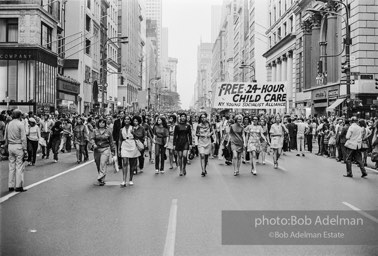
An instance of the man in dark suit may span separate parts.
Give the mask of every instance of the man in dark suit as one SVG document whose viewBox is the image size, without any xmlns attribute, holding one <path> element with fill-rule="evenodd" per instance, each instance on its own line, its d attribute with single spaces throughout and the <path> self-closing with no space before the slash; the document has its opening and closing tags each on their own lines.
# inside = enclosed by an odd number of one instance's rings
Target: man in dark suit
<svg viewBox="0 0 378 256">
<path fill-rule="evenodd" d="M 296 124 L 292 123 L 291 117 L 286 120 L 288 121 L 287 128 L 289 133 L 290 141 L 290 150 L 295 150 L 297 146 L 296 138 L 297 136 L 297 128 Z"/>
<path fill-rule="evenodd" d="M 343 159 L 342 159 L 345 164 L 346 162 L 346 157 L 347 157 L 345 144 L 347 140 L 346 137 L 347 132 L 349 128 L 349 125 L 350 123 L 348 119 L 347 118 L 344 122 L 344 124 L 339 137 L 339 140 L 342 153 Z"/>
<path fill-rule="evenodd" d="M 343 154 L 341 145 L 340 141 L 340 137 L 343 127 L 343 121 L 342 119 L 338 119 L 338 124 L 336 126 L 336 146 L 338 153 L 337 161 L 339 162 L 343 160 Z"/>
<path fill-rule="evenodd" d="M 119 118 L 115 120 L 113 128 L 113 134 L 112 132 L 114 142 L 116 143 L 116 148 L 118 151 L 119 145 L 118 143 L 121 131 L 121 129 L 123 126 L 123 120 L 125 116 L 125 115 L 124 111 L 120 111 L 118 117 Z M 118 163 L 120 170 L 122 167 L 122 158 L 120 157 L 118 157 Z"/>
</svg>

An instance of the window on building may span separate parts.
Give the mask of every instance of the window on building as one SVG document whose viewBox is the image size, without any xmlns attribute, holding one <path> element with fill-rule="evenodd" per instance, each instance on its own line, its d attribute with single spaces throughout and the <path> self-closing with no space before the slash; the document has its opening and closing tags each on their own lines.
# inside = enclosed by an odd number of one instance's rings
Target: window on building
<svg viewBox="0 0 378 256">
<path fill-rule="evenodd" d="M 277 40 L 276 42 L 277 39 L 276 38 L 276 33 L 273 33 L 273 44 L 276 44 Z"/>
<path fill-rule="evenodd" d="M 57 2 L 57 19 L 60 23 L 61 21 L 61 3 L 59 2 Z"/>
<path fill-rule="evenodd" d="M 278 11 L 279 16 L 280 18 L 282 14 L 281 5 L 281 0 L 280 0 L 278 4 L 279 12 Z"/>
<path fill-rule="evenodd" d="M 18 19 L 16 18 L 5 19 L 1 18 L 0 21 L 0 42 L 18 42 Z"/>
<path fill-rule="evenodd" d="M 91 9 L 91 0 L 87 0 L 87 8 L 90 9 Z"/>
<path fill-rule="evenodd" d="M 90 55 L 91 41 L 88 39 L 86 39 L 86 46 L 85 51 L 87 55 Z"/>
<path fill-rule="evenodd" d="M 289 29 L 289 33 L 292 33 L 293 31 L 293 17 L 294 16 L 290 17 L 289 21 L 290 25 L 289 23 L 290 26 Z"/>
<path fill-rule="evenodd" d="M 44 47 L 51 50 L 52 48 L 52 28 L 43 23 L 42 24 L 42 28 L 41 43 L 42 47 Z"/>
<path fill-rule="evenodd" d="M 277 40 L 280 41 L 282 37 L 281 36 L 281 28 L 278 28 L 277 33 Z"/>
<path fill-rule="evenodd" d="M 272 24 L 272 14 L 273 13 L 269 12 L 269 26 L 273 25 Z"/>
<path fill-rule="evenodd" d="M 274 18 L 273 22 L 276 22 L 277 17 L 276 8 L 275 6 L 274 9 Z"/>
<path fill-rule="evenodd" d="M 269 47 L 272 47 L 272 37 L 270 35 L 269 40 Z"/>
<path fill-rule="evenodd" d="M 287 25 L 286 21 L 283 25 L 283 36 L 285 37 L 287 34 Z"/>
<path fill-rule="evenodd" d="M 90 82 L 91 70 L 89 66 L 85 66 L 85 82 L 89 83 Z"/>
<path fill-rule="evenodd" d="M 87 14 L 86 17 L 86 29 L 89 33 L 90 32 L 91 26 L 91 19 Z"/>
</svg>

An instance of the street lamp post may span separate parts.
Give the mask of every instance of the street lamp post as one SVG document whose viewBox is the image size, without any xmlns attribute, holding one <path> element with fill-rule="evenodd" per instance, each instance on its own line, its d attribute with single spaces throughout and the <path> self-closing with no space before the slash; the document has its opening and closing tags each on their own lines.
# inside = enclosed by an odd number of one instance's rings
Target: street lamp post
<svg viewBox="0 0 378 256">
<path fill-rule="evenodd" d="M 349 102 L 350 100 L 351 94 L 350 90 L 351 80 L 351 75 L 350 54 L 350 46 L 352 42 L 351 37 L 351 33 L 349 23 L 350 10 L 348 5 L 342 1 L 332 0 L 316 0 L 316 1 L 325 3 L 331 8 L 335 6 L 335 4 L 340 4 L 345 8 L 346 16 L 345 21 L 345 25 L 346 33 L 344 41 L 345 51 L 345 62 L 344 62 L 346 66 L 345 70 L 346 78 L 346 101 Z M 317 10 L 309 9 L 308 11 L 312 12 L 316 12 L 332 14 L 338 15 L 342 17 L 342 16 L 335 12 L 329 11 Z M 349 117 L 349 106 L 348 104 L 346 116 Z M 333 56 L 320 56 L 323 57 L 334 57 L 342 54 L 342 51 L 340 54 Z"/>
<path fill-rule="evenodd" d="M 151 81 L 155 80 L 157 81 L 161 79 L 161 77 L 153 77 L 155 78 L 151 78 L 149 81 L 148 88 L 148 105 L 147 103 L 148 107 L 148 111 L 150 111 L 151 107 L 150 104 L 151 94 L 150 96 L 151 92 L 151 88 L 150 84 L 151 86 Z"/>
<path fill-rule="evenodd" d="M 102 71 L 103 72 L 101 84 L 103 85 L 101 86 L 102 94 L 101 92 L 102 97 L 101 102 L 103 114 L 105 111 L 105 90 L 108 86 L 107 81 L 106 83 L 107 72 L 114 74 L 119 74 L 119 72 L 110 72 L 105 68 L 104 68 L 107 63 L 109 59 L 108 58 L 101 60 L 106 63 L 104 63 Z M 128 43 L 128 37 L 126 36 L 119 36 L 117 37 L 112 37 L 107 39 L 104 45 L 104 47 L 103 52 L 105 53 L 107 49 L 107 45 L 109 41 L 115 42 L 111 41 L 114 39 L 118 39 L 120 40 L 119 43 L 124 44 Z"/>
<path fill-rule="evenodd" d="M 253 65 L 251 64 L 246 64 L 245 65 L 244 60 L 239 67 L 241 69 L 243 69 L 243 74 L 242 72 L 243 78 L 243 83 L 245 79 L 244 78 L 244 70 L 245 68 L 249 68 L 253 70 L 253 82 L 256 82 L 255 77 L 255 69 Z"/>
</svg>

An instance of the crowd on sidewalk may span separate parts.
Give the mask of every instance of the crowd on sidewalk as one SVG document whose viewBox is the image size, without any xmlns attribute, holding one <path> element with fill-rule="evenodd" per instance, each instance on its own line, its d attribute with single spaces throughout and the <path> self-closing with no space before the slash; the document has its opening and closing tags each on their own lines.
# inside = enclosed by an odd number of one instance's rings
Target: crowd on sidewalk
<svg viewBox="0 0 378 256">
<path fill-rule="evenodd" d="M 97 184 L 103 187 L 109 163 L 113 163 L 116 170 L 122 169 L 123 176 L 121 186 L 133 185 L 133 175 L 143 172 L 146 157 L 155 165 L 155 174 L 164 174 L 166 161 L 169 165 L 169 169 L 178 168 L 180 176 L 185 176 L 187 166 L 194 157 L 198 156 L 201 164 L 201 176 L 206 177 L 209 159 L 215 158 L 224 159 L 226 165 L 232 165 L 235 177 L 239 175 L 241 163 L 250 163 L 252 175 L 257 175 L 257 163 L 261 162 L 264 166 L 267 155 L 272 155 L 274 168 L 278 168 L 278 160 L 285 151 L 296 151 L 298 157 L 304 157 L 306 148 L 311 154 L 317 144 L 317 155 L 327 157 L 346 164 L 346 177 L 352 177 L 352 163 L 358 163 L 363 177 L 367 176 L 365 168 L 369 156 L 378 169 L 378 118 L 366 120 L 355 117 L 348 119 L 344 117 L 311 117 L 305 118 L 293 115 L 273 115 L 263 114 L 252 116 L 245 114 L 214 114 L 210 117 L 205 113 L 182 112 L 178 113 L 148 113 L 143 110 L 137 113 L 129 113 L 122 111 L 113 115 L 75 115 L 60 113 L 37 115 L 31 112 L 23 113 L 18 109 L 11 111 L 3 111 L 0 116 L 0 132 L 1 158 L 9 156 L 9 191 L 24 192 L 23 172 L 27 165 L 34 166 L 37 160 L 37 151 L 41 149 L 42 159 L 49 159 L 51 150 L 54 162 L 58 162 L 60 153 L 69 152 L 74 148 L 76 152 L 76 162 L 79 164 L 89 159 L 89 153 L 93 151 L 97 172 Z"/>
</svg>

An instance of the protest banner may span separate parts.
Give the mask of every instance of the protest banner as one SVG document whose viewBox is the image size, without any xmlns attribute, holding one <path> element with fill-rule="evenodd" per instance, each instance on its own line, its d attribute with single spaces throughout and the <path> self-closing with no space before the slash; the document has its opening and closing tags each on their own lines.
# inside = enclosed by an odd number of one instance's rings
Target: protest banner
<svg viewBox="0 0 378 256">
<path fill-rule="evenodd" d="M 286 82 L 266 82 L 262 83 L 236 82 L 223 82 L 217 84 L 214 92 L 213 93 L 213 108 L 224 108 L 247 109 L 277 109 L 286 108 L 287 95 L 286 88 Z"/>
</svg>

